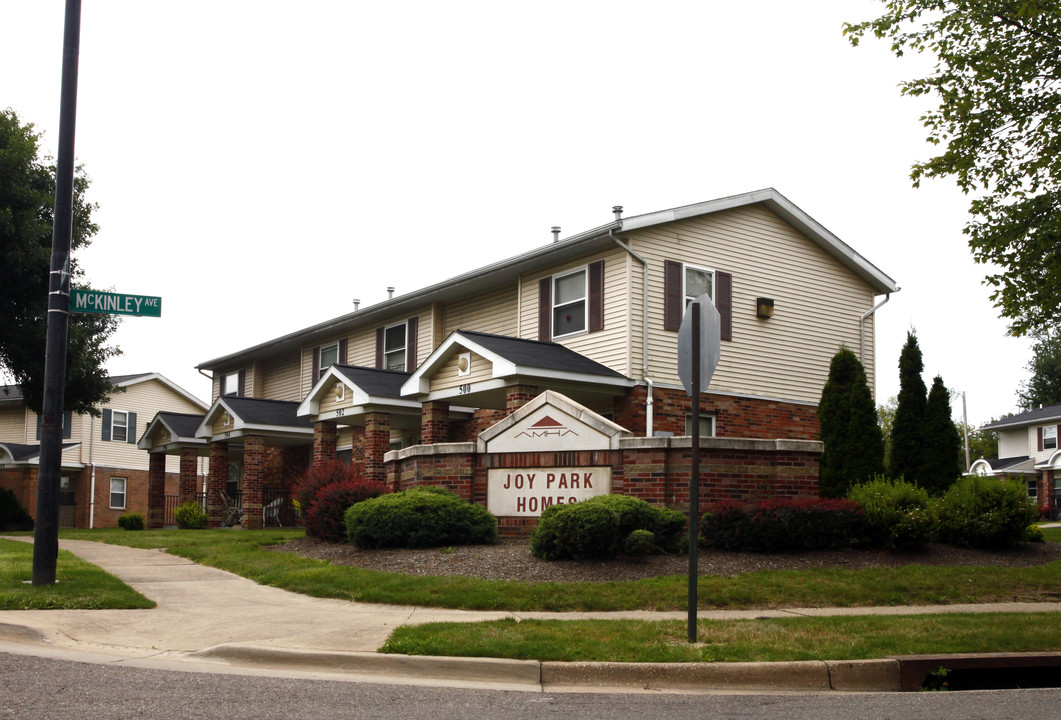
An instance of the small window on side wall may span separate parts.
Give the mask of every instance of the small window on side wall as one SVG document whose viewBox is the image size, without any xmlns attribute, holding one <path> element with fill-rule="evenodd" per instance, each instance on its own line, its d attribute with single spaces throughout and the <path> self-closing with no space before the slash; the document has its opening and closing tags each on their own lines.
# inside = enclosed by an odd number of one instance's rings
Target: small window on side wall
<svg viewBox="0 0 1061 720">
<path fill-rule="evenodd" d="M 687 265 L 684 269 L 684 296 L 686 308 L 694 300 L 707 293 L 714 303 L 714 271 Z"/>
<path fill-rule="evenodd" d="M 127 484 L 127 478 L 123 477 L 110 477 L 110 483 L 109 506 L 112 509 L 126 509 Z"/>
<path fill-rule="evenodd" d="M 699 434 L 700 437 L 715 437 L 715 419 L 713 415 L 700 414 L 699 423 L 700 427 Z M 685 420 L 685 436 L 692 436 L 692 413 L 686 413 Z"/>
</svg>

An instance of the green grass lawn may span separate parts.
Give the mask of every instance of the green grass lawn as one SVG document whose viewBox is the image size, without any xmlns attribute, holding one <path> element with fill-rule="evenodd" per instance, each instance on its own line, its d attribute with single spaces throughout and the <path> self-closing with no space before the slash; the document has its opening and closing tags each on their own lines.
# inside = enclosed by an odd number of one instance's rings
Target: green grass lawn
<svg viewBox="0 0 1061 720">
<path fill-rule="evenodd" d="M 380 651 L 400 654 L 533 659 L 543 661 L 623 662 L 728 662 L 868 659 L 910 654 L 1043 651 L 1061 649 L 1061 623 L 1056 615 L 1041 616 L 1018 613 L 966 614 L 959 613 L 939 615 L 761 619 L 697 622 L 697 644 L 689 644 L 687 621 L 626 621 L 584 620 L 563 621 L 511 620 L 471 623 L 435 623 L 397 628 Z"/>
<path fill-rule="evenodd" d="M 9 540 L 0 540 L 0 610 L 46 609 L 131 609 L 154 608 L 155 604 L 113 576 L 65 551 L 60 550 L 57 565 L 55 585 L 35 586 L 31 584 L 33 567 L 33 544 Z"/>
</svg>

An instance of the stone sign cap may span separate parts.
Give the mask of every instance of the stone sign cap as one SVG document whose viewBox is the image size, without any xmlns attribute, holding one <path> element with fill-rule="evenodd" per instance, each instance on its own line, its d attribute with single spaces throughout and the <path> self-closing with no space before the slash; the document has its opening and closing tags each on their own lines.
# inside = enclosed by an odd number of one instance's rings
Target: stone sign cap
<svg viewBox="0 0 1061 720">
<path fill-rule="evenodd" d="M 526 452 L 541 452 L 618 449 L 619 439 L 632 435 L 629 431 L 565 396 L 553 391 L 546 391 L 508 417 L 481 433 L 477 444 L 479 453 Z"/>
</svg>

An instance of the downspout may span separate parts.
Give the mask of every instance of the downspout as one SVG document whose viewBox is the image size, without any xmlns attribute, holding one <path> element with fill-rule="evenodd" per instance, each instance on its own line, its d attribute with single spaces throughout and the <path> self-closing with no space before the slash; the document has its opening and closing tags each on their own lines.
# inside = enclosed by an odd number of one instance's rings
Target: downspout
<svg viewBox="0 0 1061 720">
<path fill-rule="evenodd" d="M 881 307 L 890 300 L 890 291 L 882 301 L 860 316 L 860 354 L 859 358 L 861 363 L 865 366 L 865 362 L 864 358 L 865 350 L 864 331 L 865 321 Z"/>
<path fill-rule="evenodd" d="M 95 435 L 94 428 L 94 417 L 90 415 L 89 463 L 91 470 L 90 492 L 89 505 L 89 517 L 88 528 L 93 530 L 94 524 L 95 487 L 96 485 L 96 468 L 94 462 L 94 439 Z"/>
<path fill-rule="evenodd" d="M 642 295 L 643 314 L 642 339 L 642 375 L 647 387 L 646 410 L 646 437 L 653 437 L 653 381 L 648 375 L 648 265 L 646 259 L 615 235 L 614 229 L 609 229 L 609 236 L 618 246 L 624 250 L 642 265 L 643 282 Z"/>
</svg>

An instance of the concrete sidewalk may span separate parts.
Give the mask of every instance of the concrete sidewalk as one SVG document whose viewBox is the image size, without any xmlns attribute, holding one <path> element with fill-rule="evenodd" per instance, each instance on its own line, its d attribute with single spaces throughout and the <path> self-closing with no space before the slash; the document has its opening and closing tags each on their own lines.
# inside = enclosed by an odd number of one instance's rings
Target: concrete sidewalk
<svg viewBox="0 0 1061 720">
<path fill-rule="evenodd" d="M 383 655 L 374 652 L 397 626 L 433 622 L 468 622 L 497 619 L 686 619 L 686 612 L 532 613 L 466 611 L 367 604 L 309 597 L 270 587 L 157 550 L 144 550 L 92 542 L 61 540 L 59 546 L 113 574 L 159 605 L 151 610 L 50 610 L 0 611 L 0 651 L 196 671 L 226 671 L 337 677 L 351 680 L 497 687 L 528 690 L 654 689 L 659 690 L 898 690 L 897 661 L 766 663 L 716 663 L 669 665 L 549 662 Z M 843 615 L 900 615 L 966 612 L 1061 612 L 1061 603 L 1006 603 L 1002 604 L 867 608 L 822 608 L 734 611 L 700 611 L 699 619 L 716 619 Z"/>
</svg>

